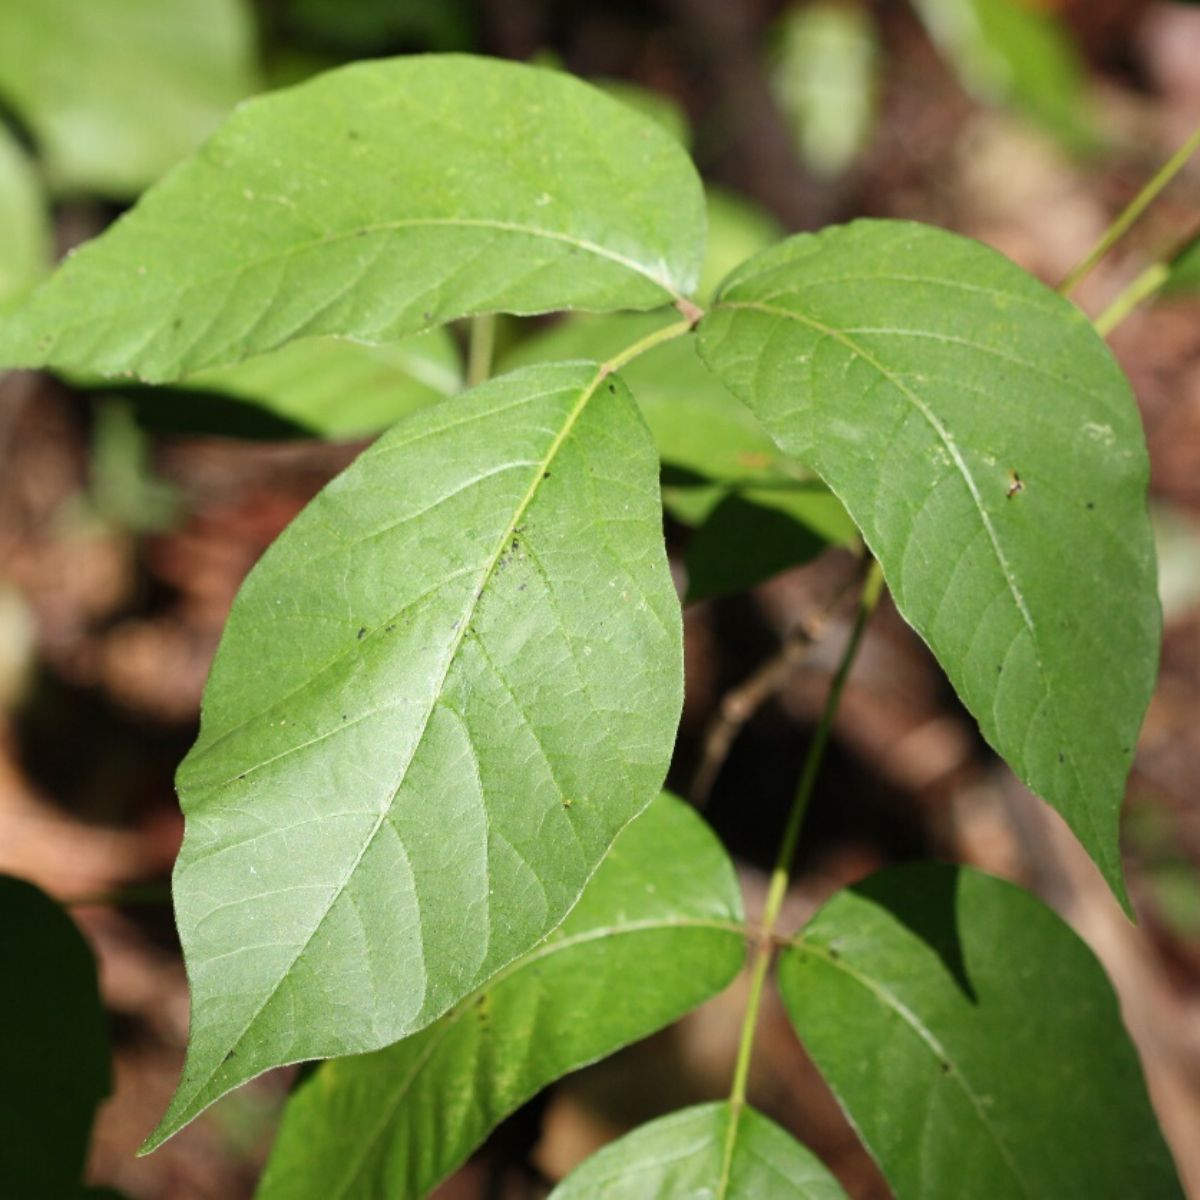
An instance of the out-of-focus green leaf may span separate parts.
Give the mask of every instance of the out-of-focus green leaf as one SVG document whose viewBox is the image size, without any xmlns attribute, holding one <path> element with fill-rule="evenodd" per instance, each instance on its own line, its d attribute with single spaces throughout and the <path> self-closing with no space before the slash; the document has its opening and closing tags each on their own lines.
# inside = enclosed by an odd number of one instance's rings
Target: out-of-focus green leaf
<svg viewBox="0 0 1200 1200">
<path fill-rule="evenodd" d="M 669 96 L 623 79 L 594 79 L 593 84 L 608 95 L 653 120 L 685 148 L 691 145 L 691 128 L 686 114 L 681 105 Z"/>
<path fill-rule="evenodd" d="M 1069 34 L 1055 16 L 1024 0 L 913 0 L 933 39 L 958 73 L 965 88 L 984 101 L 1014 107 L 1033 119 L 1076 151 L 1094 150 L 1100 136 L 1090 113 L 1086 93 L 1086 72 Z"/>
<path fill-rule="evenodd" d="M 568 918 L 551 936 L 428 1029 L 379 1053 L 325 1063 L 292 1095 L 257 1200 L 333 1200 L 337 1197 L 386 1196 L 393 1200 L 417 1200 L 458 1165 L 494 1125 L 549 1082 L 667 1024 L 726 985 L 745 959 L 741 898 L 733 868 L 718 841 L 688 806 L 664 795 L 622 832 Z"/>
<path fill-rule="evenodd" d="M 75 369 L 166 382 L 266 352 L 294 339 L 329 334 L 385 343 L 474 312 L 658 307 L 693 289 L 700 270 L 704 221 L 702 189 L 686 152 L 655 123 L 570 76 L 499 60 L 432 55 L 354 64 L 240 106 L 199 154 L 149 191 L 131 212 L 75 255 L 0 328 L 0 364 Z"/>
<path fill-rule="evenodd" d="M 132 197 L 193 150 L 230 110 L 256 87 L 251 19 L 241 0 L 0 0 L 0 97 L 22 117 L 38 143 L 51 185 L 59 191 L 90 191 L 117 198 Z"/>
<path fill-rule="evenodd" d="M 658 794 L 671 754 L 683 694 L 680 613 L 664 550 L 654 445 L 623 383 L 596 362 L 530 366 L 412 415 L 368 449 L 294 520 L 249 575 L 232 610 L 205 693 L 199 739 L 177 775 L 186 828 L 172 887 L 191 988 L 193 1020 L 183 1078 L 151 1148 L 225 1092 L 275 1064 L 376 1050 L 427 1027 L 552 931 L 568 913 L 621 829 Z"/>
<path fill-rule="evenodd" d="M 888 870 L 836 895 L 813 918 L 779 963 L 779 986 L 796 1031 L 900 1200 L 1008 1199 L 1175 1200 L 1183 1194 L 1149 1102 L 1136 1053 L 1125 1031 L 1111 986 L 1091 952 L 1056 914 L 1019 888 L 976 871 L 937 864 L 919 864 Z"/>
<path fill-rule="evenodd" d="M 474 7 L 466 0 L 284 0 L 277 8 L 277 17 L 288 33 L 314 42 L 323 50 L 332 50 L 356 57 L 364 57 L 402 50 L 460 51 L 470 49 L 477 33 Z"/>
<path fill-rule="evenodd" d="M 747 1106 L 735 1112 L 728 1103 L 713 1103 L 682 1110 L 640 1127 L 589 1158 L 551 1193 L 551 1200 L 715 1200 L 846 1200 L 844 1191 L 814 1155 L 779 1127 Z"/>
<path fill-rule="evenodd" d="M 172 389 L 222 394 L 257 404 L 270 412 L 328 439 L 349 439 L 375 433 L 419 408 L 460 391 L 463 385 L 461 355 L 450 331 L 441 327 L 405 341 L 376 347 L 337 338 L 303 339 L 270 353 L 229 367 L 211 369 L 189 377 Z M 168 406 L 175 398 L 169 393 L 161 393 L 161 403 Z"/>
<path fill-rule="evenodd" d="M 0 123 L 0 306 L 22 295 L 48 270 L 50 264 L 51 238 L 46 204 L 40 183 L 26 155 L 5 127 Z"/>
<path fill-rule="evenodd" d="M 704 261 L 698 293 L 702 301 L 706 302 L 726 275 L 748 258 L 772 245 L 783 236 L 783 228 L 769 213 L 738 194 L 716 186 L 706 188 L 707 236 Z"/>
<path fill-rule="evenodd" d="M 91 951 L 67 914 L 36 887 L 21 880 L 0 875 L 0 1075 L 0 1195 L 20 1200 L 77 1200 L 95 1112 L 110 1087 L 108 1035 Z"/>
<path fill-rule="evenodd" d="M 727 280 L 699 327 L 699 351 L 727 385 L 752 408 L 783 450 L 821 475 L 845 505 L 880 562 L 899 610 L 927 641 L 985 735 L 1025 781 L 1064 815 L 1119 897 L 1124 898 L 1118 843 L 1119 813 L 1135 741 L 1155 681 L 1161 625 L 1146 496 L 1148 464 L 1141 422 L 1126 381 L 1102 340 L 1079 310 L 992 250 L 958 235 L 906 222 L 864 221 L 790 239 L 747 263 Z"/>
<path fill-rule="evenodd" d="M 867 143 L 874 127 L 876 111 L 878 40 L 873 18 L 864 6 L 817 0 L 792 6 L 779 21 L 770 77 L 777 100 L 789 118 L 801 156 L 812 172 L 830 179 L 847 171 Z"/>
<path fill-rule="evenodd" d="M 727 488 L 718 503 L 696 528 L 684 557 L 688 580 L 686 598 L 689 602 L 744 591 L 782 571 L 806 563 L 833 544 L 852 545 L 857 539 L 857 529 L 841 504 L 821 481 L 787 481 L 777 488 Z"/>
<path fill-rule="evenodd" d="M 1200 292 L 1200 235 L 1197 235 L 1178 253 L 1170 264 L 1170 272 L 1163 288 L 1163 294 Z"/>
</svg>

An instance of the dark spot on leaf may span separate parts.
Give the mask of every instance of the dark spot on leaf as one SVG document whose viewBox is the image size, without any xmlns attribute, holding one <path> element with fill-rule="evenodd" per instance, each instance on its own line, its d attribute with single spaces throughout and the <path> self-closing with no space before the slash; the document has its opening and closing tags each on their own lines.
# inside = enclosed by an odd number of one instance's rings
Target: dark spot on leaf
<svg viewBox="0 0 1200 1200">
<path fill-rule="evenodd" d="M 1065 756 L 1063 752 L 1059 752 L 1057 757 L 1059 764 L 1065 763 Z"/>
<path fill-rule="evenodd" d="M 351 129 L 347 131 L 347 135 L 348 139 L 353 140 L 357 140 L 360 138 L 360 134 L 355 129 Z"/>
<path fill-rule="evenodd" d="M 547 479 L 551 477 L 551 472 L 547 469 L 543 474 L 543 479 Z"/>
<path fill-rule="evenodd" d="M 391 633 L 395 628 L 395 623 L 389 624 L 385 627 L 385 632 Z"/>
<path fill-rule="evenodd" d="M 362 640 L 366 633 L 367 632 L 366 627 L 360 627 L 357 632 L 356 636 L 358 640 Z"/>
<path fill-rule="evenodd" d="M 831 960 L 838 961 L 840 958 L 840 953 L 834 946 L 830 945 L 827 949 L 828 956 Z"/>
<path fill-rule="evenodd" d="M 432 311 L 424 311 L 422 315 L 425 322 L 429 323 L 432 319 Z"/>
<path fill-rule="evenodd" d="M 610 394 L 615 394 L 616 390 L 614 383 L 608 383 L 607 387 Z"/>
<path fill-rule="evenodd" d="M 1089 510 L 1094 510 L 1095 506 L 1094 501 L 1086 501 L 1086 508 Z"/>
<path fill-rule="evenodd" d="M 1011 499 L 1019 493 L 1024 490 L 1024 485 L 1016 469 L 1009 471 L 1009 484 L 1006 490 L 1006 498 Z"/>
<path fill-rule="evenodd" d="M 573 800 L 568 797 L 563 797 L 561 802 L 564 809 L 570 809 L 573 804 Z"/>
<path fill-rule="evenodd" d="M 176 317 L 172 323 L 172 328 L 176 330 L 180 329 L 183 325 L 183 321 L 181 317 Z"/>
<path fill-rule="evenodd" d="M 246 775 L 246 773 L 241 773 L 243 774 L 239 774 L 238 779 L 241 780 L 245 779 Z"/>
<path fill-rule="evenodd" d="M 940 1068 L 943 1074 L 949 1074 L 952 1069 L 951 1063 L 943 1059 L 940 1063 Z"/>
</svg>

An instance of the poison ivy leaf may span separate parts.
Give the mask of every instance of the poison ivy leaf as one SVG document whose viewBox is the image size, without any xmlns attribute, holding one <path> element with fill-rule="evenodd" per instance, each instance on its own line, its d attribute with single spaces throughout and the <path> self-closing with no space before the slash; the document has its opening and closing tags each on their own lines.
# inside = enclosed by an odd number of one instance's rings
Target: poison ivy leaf
<svg viewBox="0 0 1200 1200">
<path fill-rule="evenodd" d="M 98 991 L 95 965 L 90 949 L 66 913 L 32 884 L 0 875 L 0 1029 L 0 1077 L 5 1082 L 0 1094 L 0 1194 L 42 1200 L 75 1200 L 79 1193 L 95 1110 L 110 1088 L 108 1034 Z"/>
<path fill-rule="evenodd" d="M 920 863 L 883 872 L 829 900 L 780 959 L 778 984 L 797 1032 L 901 1200 L 1009 1197 L 1159 1200 L 1183 1195 L 1147 1097 L 1136 1053 L 1126 1034 L 1110 984 L 1089 950 L 1052 911 L 1014 885 L 965 868 Z"/>
<path fill-rule="evenodd" d="M 667 1024 L 726 985 L 745 959 L 740 893 L 732 867 L 719 842 L 689 807 L 664 795 L 622 832 L 574 909 L 559 929 L 428 1029 L 375 1054 L 327 1062 L 293 1094 L 258 1194 L 259 1200 L 328 1200 L 355 1196 L 422 1197 L 461 1162 L 495 1124 L 549 1082 Z"/>
<path fill-rule="evenodd" d="M 10 301 L 30 288 L 49 267 L 51 238 L 45 203 L 41 187 L 25 154 L 4 126 L 0 123 L 0 304 Z"/>
<path fill-rule="evenodd" d="M 965 87 L 985 102 L 1013 105 L 1076 150 L 1093 150 L 1099 138 L 1085 101 L 1086 71 L 1065 27 L 1052 13 L 1041 11 L 1023 0 L 915 0 L 915 7 L 937 45 L 951 62 Z"/>
<path fill-rule="evenodd" d="M 671 752 L 682 691 L 680 615 L 663 548 L 654 447 L 624 385 L 596 364 L 530 367 L 416 414 L 394 428 L 321 493 L 273 545 L 244 585 L 231 615 L 205 692 L 200 737 L 177 777 L 187 828 L 174 876 L 176 915 L 192 988 L 193 1020 L 184 1079 L 149 1147 L 157 1145 L 220 1094 L 277 1063 L 377 1050 L 432 1023 L 560 924 L 619 831 L 658 793 Z"/>
<path fill-rule="evenodd" d="M 1032 788 L 1060 810 L 1119 896 L 1124 896 L 1118 848 L 1119 811 L 1136 736 L 1155 680 L 1160 630 L 1152 538 L 1146 510 L 1147 457 L 1140 422 L 1126 382 L 1107 349 L 1080 312 L 998 254 L 966 238 L 906 222 L 861 222 L 791 239 L 735 271 L 700 327 L 700 353 L 731 389 L 748 403 L 782 448 L 821 475 L 846 506 L 882 566 L 899 610 L 927 641 L 987 738 Z"/>
<path fill-rule="evenodd" d="M 564 308 L 652 308 L 693 288 L 698 273 L 704 218 L 700 185 L 685 152 L 658 125 L 569 76 L 495 60 L 433 55 L 354 64 L 239 107 L 196 157 L 151 189 L 132 212 L 72 258 L 0 332 L 0 360 L 12 365 L 48 365 L 166 381 L 265 352 L 295 338 L 337 333 L 372 342 L 393 340 L 464 314 L 497 310 L 528 313 Z"/>
<path fill-rule="evenodd" d="M 135 195 L 197 146 L 237 102 L 256 87 L 251 18 L 240 0 L 110 0 L 102 5 L 86 0 L 0 0 L 0 95 L 26 122 L 39 144 L 52 183 L 61 190 L 87 190 L 122 198 Z"/>
<path fill-rule="evenodd" d="M 841 1187 L 816 1158 L 782 1129 L 750 1108 L 733 1109 L 728 1103 L 711 1103 L 683 1110 L 646 1124 L 590 1157 L 553 1192 L 550 1200 L 640 1200 L 652 1196 L 660 1200 L 846 1200 Z"/>
<path fill-rule="evenodd" d="M 846 172 L 867 143 L 875 121 L 877 78 L 878 38 L 873 18 L 866 9 L 820 0 L 789 9 L 780 20 L 770 79 L 776 96 L 791 125 L 800 154 L 811 170 L 828 179 Z"/>
<path fill-rule="evenodd" d="M 160 404 L 170 405 L 182 389 L 246 400 L 327 439 L 348 439 L 373 434 L 419 408 L 460 391 L 463 385 L 461 357 L 450 331 L 440 327 L 403 342 L 374 347 L 338 338 L 305 339 L 230 367 L 216 368 L 193 375 L 159 396 Z"/>
</svg>

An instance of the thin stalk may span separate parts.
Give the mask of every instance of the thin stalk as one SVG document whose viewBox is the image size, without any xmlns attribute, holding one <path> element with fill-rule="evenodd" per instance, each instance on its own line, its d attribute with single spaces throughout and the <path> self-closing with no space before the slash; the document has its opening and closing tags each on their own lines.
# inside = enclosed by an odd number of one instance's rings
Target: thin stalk
<svg viewBox="0 0 1200 1200">
<path fill-rule="evenodd" d="M 603 364 L 605 375 L 617 371 L 634 359 L 658 345 L 675 339 L 689 332 L 694 326 L 699 317 L 690 317 L 659 329 L 644 337 L 621 351 Z"/>
<path fill-rule="evenodd" d="M 1200 146 L 1200 127 L 1189 138 L 1150 180 L 1104 233 L 1089 253 L 1064 279 L 1057 290 L 1066 296 L 1082 281 L 1123 236 L 1179 172 Z"/>
<path fill-rule="evenodd" d="M 466 383 L 468 388 L 475 387 L 486 381 L 490 376 L 495 343 L 496 315 L 489 313 L 475 316 L 471 321 L 469 338 Z"/>
<path fill-rule="evenodd" d="M 855 660 L 868 619 L 878 604 L 883 588 L 883 575 L 878 563 L 873 560 L 865 580 L 854 625 L 833 679 L 812 741 L 806 756 L 769 884 L 751 970 L 750 990 L 742 1026 L 738 1053 L 729 1098 L 732 1114 L 727 1134 L 719 1197 L 725 1195 L 741 1111 L 745 1105 L 747 1085 L 759 1013 L 775 940 L 775 929 L 786 893 L 797 845 L 817 777 L 822 763 L 845 684 Z"/>
<path fill-rule="evenodd" d="M 1160 289 L 1170 276 L 1170 266 L 1158 261 L 1146 268 L 1112 301 L 1108 307 L 1093 320 L 1093 325 L 1102 337 L 1106 337 L 1139 305 Z"/>
</svg>

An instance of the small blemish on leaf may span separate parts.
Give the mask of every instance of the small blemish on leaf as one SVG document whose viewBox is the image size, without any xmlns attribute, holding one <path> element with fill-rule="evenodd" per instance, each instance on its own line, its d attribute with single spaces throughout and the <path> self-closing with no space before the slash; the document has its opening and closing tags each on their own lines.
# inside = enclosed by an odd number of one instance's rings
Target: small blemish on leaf
<svg viewBox="0 0 1200 1200">
<path fill-rule="evenodd" d="M 356 636 L 358 640 L 362 640 L 367 632 L 366 627 L 359 627 Z"/>
<path fill-rule="evenodd" d="M 1009 471 L 1009 483 L 1005 494 L 1007 499 L 1011 499 L 1019 493 L 1024 490 L 1024 485 L 1018 473 L 1015 469 Z"/>
<path fill-rule="evenodd" d="M 1094 510 L 1095 506 L 1095 502 L 1090 500 L 1086 502 L 1086 508 L 1089 510 Z"/>
</svg>

